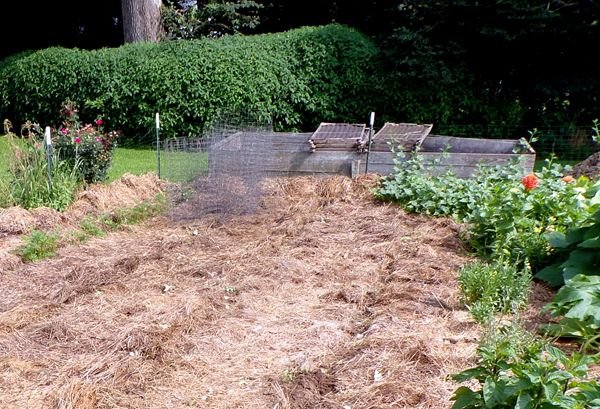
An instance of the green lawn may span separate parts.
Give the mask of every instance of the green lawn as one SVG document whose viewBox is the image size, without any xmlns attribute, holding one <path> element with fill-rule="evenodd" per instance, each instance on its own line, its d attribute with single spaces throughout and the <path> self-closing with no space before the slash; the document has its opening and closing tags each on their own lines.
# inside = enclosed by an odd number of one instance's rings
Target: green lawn
<svg viewBox="0 0 600 409">
<path fill-rule="evenodd" d="M 123 148 L 117 147 L 114 154 L 112 165 L 109 171 L 109 182 L 117 179 L 125 173 L 140 175 L 152 172 L 157 172 L 157 162 L 156 151 L 148 148 Z M 165 178 L 167 176 L 173 181 L 179 182 L 192 180 L 200 174 L 205 173 L 207 169 L 207 157 L 206 153 L 175 152 L 169 154 L 169 159 L 168 163 L 165 162 L 164 153 L 161 157 L 161 177 Z M 0 178 L 6 178 L 8 171 L 9 149 L 8 143 L 5 137 L 0 136 Z"/>
<path fill-rule="evenodd" d="M 149 172 L 156 172 L 157 168 L 156 151 L 149 149 L 116 148 L 111 168 L 109 171 L 109 182 L 117 179 L 125 173 L 131 173 L 137 175 L 145 174 Z M 7 139 L 0 135 L 0 178 L 6 178 L 8 171 L 8 164 L 10 151 Z"/>
<path fill-rule="evenodd" d="M 114 153 L 112 165 L 109 171 L 109 182 L 117 179 L 125 173 L 129 173 L 137 175 L 145 174 L 151 172 L 157 172 L 157 162 L 156 151 L 149 149 L 143 149 L 121 148 L 117 147 Z"/>
</svg>

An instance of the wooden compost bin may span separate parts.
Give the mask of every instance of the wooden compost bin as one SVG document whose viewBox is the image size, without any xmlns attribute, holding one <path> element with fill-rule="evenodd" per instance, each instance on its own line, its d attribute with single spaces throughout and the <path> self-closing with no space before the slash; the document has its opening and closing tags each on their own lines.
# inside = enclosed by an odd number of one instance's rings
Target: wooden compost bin
<svg viewBox="0 0 600 409">
<path fill-rule="evenodd" d="M 267 134 L 237 133 L 228 137 L 214 146 L 209 154 L 210 170 L 228 174 L 238 174 L 249 168 L 260 169 L 266 176 L 319 175 L 339 175 L 356 176 L 365 172 L 367 156 L 366 152 L 340 151 L 331 150 L 311 152 L 310 133 L 273 133 Z M 426 169 L 433 174 L 441 174 L 451 169 L 458 177 L 470 177 L 479 165 L 484 166 L 507 165 L 517 158 L 524 174 L 532 172 L 535 161 L 535 152 L 526 142 L 517 140 L 479 139 L 442 136 L 427 136 L 423 141 L 418 154 L 424 158 Z M 369 152 L 368 172 L 386 175 L 393 172 L 395 154 L 390 151 Z M 410 154 L 407 151 L 403 160 L 407 160 Z"/>
</svg>

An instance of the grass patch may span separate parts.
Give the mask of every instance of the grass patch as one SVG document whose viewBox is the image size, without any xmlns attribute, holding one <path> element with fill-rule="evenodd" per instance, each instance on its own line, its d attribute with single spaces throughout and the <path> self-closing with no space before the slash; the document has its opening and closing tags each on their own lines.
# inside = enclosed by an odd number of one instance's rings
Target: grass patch
<svg viewBox="0 0 600 409">
<path fill-rule="evenodd" d="M 24 237 L 22 246 L 17 249 L 15 253 L 27 262 L 37 261 L 54 256 L 61 244 L 68 243 L 83 243 L 94 237 L 104 237 L 107 231 L 116 231 L 124 226 L 138 224 L 163 212 L 166 208 L 166 196 L 161 193 L 151 200 L 145 201 L 133 207 L 118 209 L 110 213 L 97 217 L 88 217 L 79 222 L 79 229 L 54 233 L 48 233 L 37 230 L 32 231 L 28 236 Z"/>
<path fill-rule="evenodd" d="M 166 208 L 166 198 L 164 194 L 158 194 L 152 201 L 145 201 L 131 208 L 119 209 L 107 215 L 102 216 L 100 220 L 101 223 L 111 230 L 115 230 L 124 225 L 131 225 L 140 223 L 163 212 Z"/>
<path fill-rule="evenodd" d="M 8 162 L 9 164 L 10 149 L 7 137 L 0 135 L 0 179 L 5 180 L 8 178 L 9 172 L 9 167 Z"/>
<path fill-rule="evenodd" d="M 92 218 L 88 217 L 80 222 L 80 228 L 82 232 L 91 237 L 102 237 L 106 234 L 102 229 Z"/>
<path fill-rule="evenodd" d="M 156 151 L 148 148 L 121 148 L 117 147 L 114 152 L 112 165 L 109 170 L 108 175 L 108 182 L 114 181 L 126 173 L 130 173 L 136 175 L 142 175 L 151 172 L 157 172 L 157 164 Z"/>
</svg>

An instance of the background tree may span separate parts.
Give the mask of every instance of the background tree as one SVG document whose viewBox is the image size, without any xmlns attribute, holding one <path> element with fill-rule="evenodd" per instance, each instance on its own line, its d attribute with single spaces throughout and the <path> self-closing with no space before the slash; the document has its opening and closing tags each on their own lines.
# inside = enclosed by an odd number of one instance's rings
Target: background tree
<svg viewBox="0 0 600 409">
<path fill-rule="evenodd" d="M 160 13 L 161 11 L 161 0 L 121 0 L 124 41 L 127 43 L 143 41 L 155 42 L 159 40 L 161 35 Z"/>
<path fill-rule="evenodd" d="M 214 38 L 229 34 L 248 33 L 255 32 L 260 23 L 260 12 L 264 6 L 252 0 L 240 0 L 236 1 L 214 0 L 203 1 L 199 0 L 188 1 L 182 0 L 166 0 L 162 12 L 162 23 L 167 39 L 188 39 L 206 37 Z"/>
</svg>

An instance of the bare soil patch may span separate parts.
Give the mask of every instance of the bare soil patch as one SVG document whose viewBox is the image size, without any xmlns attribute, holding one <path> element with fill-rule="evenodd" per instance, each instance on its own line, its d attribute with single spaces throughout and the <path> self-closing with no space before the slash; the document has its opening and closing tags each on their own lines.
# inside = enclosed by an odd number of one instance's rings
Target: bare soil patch
<svg viewBox="0 0 600 409">
<path fill-rule="evenodd" d="M 270 180 L 264 200 L 257 214 L 223 220 L 204 219 L 175 223 L 164 217 L 81 244 L 61 248 L 57 257 L 33 264 L 6 263 L 0 275 L 0 406 L 4 408 L 355 408 L 447 408 L 456 384 L 446 378 L 472 364 L 479 331 L 457 300 L 457 270 L 468 260 L 457 237 L 458 227 L 450 221 L 406 214 L 396 206 L 373 202 L 368 191 L 376 180 L 337 177 L 325 179 L 303 178 Z M 63 215 L 66 221 L 110 207 L 107 195 L 122 204 L 122 195 L 106 187 L 106 193 L 86 193 L 82 203 Z M 151 192 L 160 185 L 155 181 L 136 189 L 136 180 L 130 179 L 134 191 Z M 18 233 L 9 233 L 0 241 L 14 241 Z M 28 231 L 15 222 L 13 231 Z"/>
</svg>

